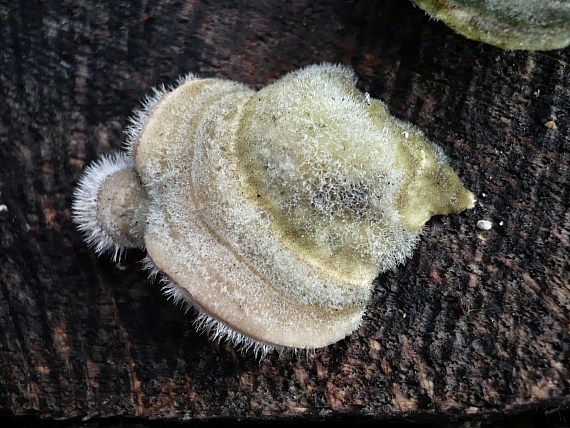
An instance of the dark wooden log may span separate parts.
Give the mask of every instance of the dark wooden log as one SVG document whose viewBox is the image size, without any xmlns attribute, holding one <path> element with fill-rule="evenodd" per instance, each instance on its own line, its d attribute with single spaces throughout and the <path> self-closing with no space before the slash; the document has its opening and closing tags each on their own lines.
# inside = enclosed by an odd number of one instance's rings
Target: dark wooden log
<svg viewBox="0 0 570 428">
<path fill-rule="evenodd" d="M 149 419 L 326 417 L 344 415 L 399 419 L 414 417 L 477 419 L 570 405 L 570 131 L 568 123 L 570 104 L 569 49 L 549 52 L 507 52 L 463 38 L 403 0 L 196 1 L 0 0 L 0 413 L 55 419 L 136 416 Z M 98 257 L 86 247 L 70 219 L 72 192 L 84 166 L 99 155 L 121 147 L 126 120 L 152 86 L 172 83 L 185 72 L 228 78 L 261 88 L 292 69 L 326 60 L 354 66 L 362 89 L 386 101 L 393 115 L 416 124 L 443 147 L 457 173 L 478 198 L 476 210 L 429 221 L 413 259 L 380 277 L 363 326 L 345 340 L 309 355 L 271 355 L 261 361 L 194 333 L 192 313 L 185 315 L 161 295 L 160 284 L 149 283 L 138 261 L 144 254 L 133 252 L 119 265 Z M 493 221 L 493 229 L 484 232 L 475 226 L 481 218 Z"/>
</svg>

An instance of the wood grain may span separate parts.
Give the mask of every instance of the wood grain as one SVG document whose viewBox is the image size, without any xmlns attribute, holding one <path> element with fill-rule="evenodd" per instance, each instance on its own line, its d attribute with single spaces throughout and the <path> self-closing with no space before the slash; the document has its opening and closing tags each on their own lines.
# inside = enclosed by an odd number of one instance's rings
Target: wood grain
<svg viewBox="0 0 570 428">
<path fill-rule="evenodd" d="M 329 417 L 347 415 L 385 419 L 485 417 L 570 406 L 570 131 L 567 123 L 570 104 L 569 49 L 549 52 L 507 52 L 462 38 L 404 0 L 197 1 L 169 0 L 125 1 L 76 0 L 0 2 L 0 392 L 0 413 L 58 419 L 133 416 L 149 419 Z M 162 296 L 159 283 L 149 283 L 138 261 L 144 254 L 133 252 L 118 266 L 88 250 L 70 219 L 72 191 L 84 167 L 98 156 L 121 147 L 128 117 L 154 85 L 175 83 L 177 76 L 187 73 L 228 78 L 261 88 L 292 69 L 324 61 L 352 65 L 360 78 L 359 87 L 386 102 L 393 115 L 412 122 L 443 147 L 460 178 L 479 197 L 475 211 L 429 221 L 413 259 L 380 277 L 363 326 L 346 340 L 308 355 L 274 354 L 261 361 L 198 335 L 192 326 L 193 314 L 185 315 Z M 491 231 L 478 230 L 475 223 L 482 218 L 494 222 Z"/>
</svg>

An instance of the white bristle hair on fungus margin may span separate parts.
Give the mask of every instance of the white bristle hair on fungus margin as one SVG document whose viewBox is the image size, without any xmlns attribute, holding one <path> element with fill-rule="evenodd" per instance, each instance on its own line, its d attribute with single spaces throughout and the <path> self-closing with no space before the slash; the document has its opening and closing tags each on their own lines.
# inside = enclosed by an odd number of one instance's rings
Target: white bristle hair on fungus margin
<svg viewBox="0 0 570 428">
<path fill-rule="evenodd" d="M 160 273 L 164 294 L 186 310 L 194 307 L 199 314 L 195 325 L 214 339 L 226 339 L 237 348 L 262 356 L 273 350 L 316 349 L 333 343 L 352 333 L 361 323 L 376 275 L 405 262 L 414 251 L 423 225 L 433 216 L 457 213 L 474 206 L 475 196 L 465 189 L 447 162 L 442 150 L 427 140 L 418 128 L 390 116 L 385 105 L 356 89 L 354 72 L 342 66 L 322 64 L 295 71 L 257 92 L 241 84 L 222 79 L 183 77 L 176 88 L 161 88 L 143 102 L 143 109 L 135 114 L 127 130 L 127 153 L 108 156 L 88 167 L 75 192 L 73 217 L 88 244 L 99 254 L 110 249 L 115 260 L 128 247 L 146 248 L 143 264 L 154 278 Z"/>
<path fill-rule="evenodd" d="M 98 255 L 110 250 L 113 261 L 118 261 L 126 248 L 138 247 L 135 243 L 126 240 L 120 241 L 115 240 L 105 228 L 97 217 L 101 201 L 99 197 L 100 189 L 108 177 L 120 171 L 133 168 L 134 164 L 131 158 L 125 153 L 118 152 L 113 154 L 104 156 L 94 163 L 87 167 L 75 190 L 72 208 L 75 222 L 78 226 L 78 230 L 83 233 L 86 243 L 95 250 Z"/>
</svg>

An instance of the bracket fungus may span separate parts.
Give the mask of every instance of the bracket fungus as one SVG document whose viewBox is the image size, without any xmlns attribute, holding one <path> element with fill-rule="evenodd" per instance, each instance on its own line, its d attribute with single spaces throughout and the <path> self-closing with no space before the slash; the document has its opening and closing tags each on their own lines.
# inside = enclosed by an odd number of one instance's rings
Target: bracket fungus
<svg viewBox="0 0 570 428">
<path fill-rule="evenodd" d="M 126 247 L 144 247 L 147 251 L 146 263 L 153 273 L 161 272 L 166 283 L 165 294 L 199 312 L 198 325 L 216 338 L 226 338 L 235 345 L 263 353 L 273 349 L 322 347 L 342 339 L 359 327 L 376 275 L 407 260 L 417 242 L 421 227 L 432 215 L 457 213 L 474 206 L 474 195 L 465 189 L 448 164 L 441 149 L 428 141 L 416 127 L 391 117 L 383 104 L 356 90 L 354 72 L 344 67 L 323 63 L 293 72 L 258 92 L 238 83 L 220 79 L 186 76 L 175 89 L 159 89 L 134 118 L 128 131 L 127 152 L 102 158 L 86 170 L 77 188 L 73 205 L 74 221 L 98 254 L 110 249 L 116 259 Z"/>
<path fill-rule="evenodd" d="M 458 33 L 470 39 L 487 43 L 508 50 L 547 50 L 564 48 L 570 44 L 570 0 L 411 0 L 433 18 L 441 21 Z"/>
</svg>

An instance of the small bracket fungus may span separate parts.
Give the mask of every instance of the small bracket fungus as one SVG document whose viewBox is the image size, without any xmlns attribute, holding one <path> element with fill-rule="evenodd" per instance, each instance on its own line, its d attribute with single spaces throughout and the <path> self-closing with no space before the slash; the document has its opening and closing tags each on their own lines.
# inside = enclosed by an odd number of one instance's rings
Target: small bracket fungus
<svg viewBox="0 0 570 428">
<path fill-rule="evenodd" d="M 470 39 L 487 43 L 508 50 L 541 50 L 560 49 L 570 45 L 570 0 L 412 0 L 420 7 L 435 19 L 441 20 L 451 28 L 460 34 Z"/>
<path fill-rule="evenodd" d="M 76 190 L 73 208 L 75 222 L 98 254 L 110 249 L 116 259 L 126 247 L 144 247 L 147 251 L 146 265 L 154 274 L 161 272 L 166 280 L 165 293 L 176 301 L 198 309 L 200 327 L 215 337 L 224 337 L 234 344 L 263 353 L 275 348 L 319 348 L 340 340 L 359 326 L 371 291 L 373 279 L 381 272 L 404 262 L 411 254 L 423 224 L 433 215 L 457 213 L 474 206 L 474 195 L 465 189 L 447 163 L 441 149 L 429 142 L 417 128 L 391 117 L 382 103 L 357 91 L 353 72 L 345 67 L 323 64 L 293 72 L 258 93 L 235 82 L 218 79 L 200 79 L 188 75 L 175 90 L 158 90 L 134 119 L 128 133 L 127 153 L 105 157 L 87 169 Z"/>
</svg>

